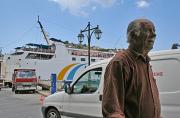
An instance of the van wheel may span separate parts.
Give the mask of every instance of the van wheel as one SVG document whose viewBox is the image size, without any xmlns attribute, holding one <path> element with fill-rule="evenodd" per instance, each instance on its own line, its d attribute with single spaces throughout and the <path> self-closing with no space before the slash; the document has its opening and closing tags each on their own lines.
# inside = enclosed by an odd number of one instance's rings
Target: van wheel
<svg viewBox="0 0 180 118">
<path fill-rule="evenodd" d="M 46 118 L 61 118 L 59 112 L 54 108 L 50 108 L 47 113 L 46 116 Z"/>
</svg>

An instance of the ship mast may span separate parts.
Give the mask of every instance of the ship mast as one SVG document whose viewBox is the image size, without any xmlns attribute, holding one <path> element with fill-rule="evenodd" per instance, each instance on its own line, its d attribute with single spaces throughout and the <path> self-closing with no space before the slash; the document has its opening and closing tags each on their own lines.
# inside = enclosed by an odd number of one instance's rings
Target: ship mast
<svg viewBox="0 0 180 118">
<path fill-rule="evenodd" d="M 48 45 L 50 45 L 49 39 L 47 33 L 45 32 L 43 27 L 40 21 L 39 20 L 39 15 L 38 18 L 38 24 L 40 25 L 41 31 L 42 32 L 45 39 Z"/>
</svg>

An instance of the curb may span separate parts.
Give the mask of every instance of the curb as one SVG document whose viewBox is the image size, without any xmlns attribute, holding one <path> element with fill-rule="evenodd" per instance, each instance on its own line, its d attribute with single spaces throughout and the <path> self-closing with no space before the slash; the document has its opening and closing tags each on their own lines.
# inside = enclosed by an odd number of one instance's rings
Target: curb
<svg viewBox="0 0 180 118">
<path fill-rule="evenodd" d="M 45 97 L 49 96 L 51 94 L 48 95 L 42 92 L 38 91 L 35 92 Z"/>
</svg>

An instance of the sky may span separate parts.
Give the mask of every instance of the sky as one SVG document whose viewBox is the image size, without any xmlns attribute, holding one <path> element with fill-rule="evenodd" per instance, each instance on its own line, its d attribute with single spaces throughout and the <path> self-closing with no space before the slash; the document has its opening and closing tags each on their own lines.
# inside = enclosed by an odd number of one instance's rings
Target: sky
<svg viewBox="0 0 180 118">
<path fill-rule="evenodd" d="M 180 7 L 180 0 L 0 0 L 0 48 L 3 53 L 8 53 L 13 51 L 15 47 L 23 46 L 28 43 L 47 44 L 43 36 L 40 28 L 37 22 L 38 16 L 40 17 L 40 20 L 45 30 L 51 39 L 52 38 L 60 39 L 63 41 L 68 41 L 74 43 L 79 43 L 77 36 L 81 30 L 85 29 L 89 21 L 92 27 L 96 27 L 98 25 L 103 33 L 101 39 L 97 40 L 93 34 L 91 41 L 91 45 L 98 46 L 104 48 L 127 48 L 128 46 L 126 35 L 127 25 L 133 20 L 139 18 L 146 18 L 154 22 L 156 29 L 157 36 L 155 42 L 153 51 L 164 50 L 170 49 L 173 43 L 180 43 L 180 13 L 179 15 Z M 85 38 L 83 44 L 87 44 L 87 38 Z"/>
</svg>

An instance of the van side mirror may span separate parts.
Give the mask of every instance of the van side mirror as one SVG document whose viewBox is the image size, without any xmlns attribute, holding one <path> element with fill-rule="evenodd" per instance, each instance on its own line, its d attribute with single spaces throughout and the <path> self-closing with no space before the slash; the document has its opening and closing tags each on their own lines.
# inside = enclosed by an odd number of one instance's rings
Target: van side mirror
<svg viewBox="0 0 180 118">
<path fill-rule="evenodd" d="M 65 92 L 69 94 L 73 93 L 72 92 L 72 87 L 71 89 L 70 84 L 65 84 Z"/>
</svg>

